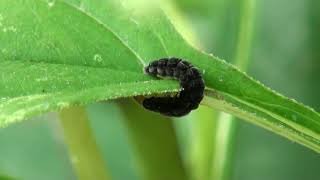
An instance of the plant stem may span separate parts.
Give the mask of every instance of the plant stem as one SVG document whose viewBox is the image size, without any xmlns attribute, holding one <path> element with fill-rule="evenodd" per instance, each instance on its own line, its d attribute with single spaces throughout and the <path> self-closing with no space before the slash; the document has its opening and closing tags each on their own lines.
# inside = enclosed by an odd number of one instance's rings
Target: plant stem
<svg viewBox="0 0 320 180">
<path fill-rule="evenodd" d="M 255 13 L 255 8 L 256 0 L 242 0 L 241 8 L 240 13 L 241 11 L 240 22 L 240 27 L 239 31 L 238 40 L 235 56 L 234 64 L 243 71 L 245 71 L 248 67 L 248 62 L 249 62 L 252 43 L 253 31 L 254 22 L 255 18 L 254 19 Z"/>
<path fill-rule="evenodd" d="M 234 119 L 231 115 L 224 113 L 220 113 L 220 115 L 218 119 L 217 126 L 215 145 L 215 149 L 213 157 L 213 162 L 212 179 L 215 180 L 226 180 L 230 179 L 231 162 L 233 158 L 233 153 L 234 137 L 236 126 L 237 125 Z"/>
<path fill-rule="evenodd" d="M 90 126 L 85 108 L 83 107 L 71 107 L 67 109 L 63 109 L 60 113 L 60 121 L 64 132 L 65 142 L 68 146 L 70 158 L 74 168 L 80 180 L 107 180 L 111 179 L 106 171 L 106 167 L 101 154 L 98 148 L 94 137 L 91 132 Z"/>
<path fill-rule="evenodd" d="M 174 127 L 172 120 L 161 115 L 144 110 L 141 106 L 131 100 L 127 100 L 119 103 L 125 117 L 124 123 L 128 131 L 128 137 L 132 145 L 134 157 L 137 163 L 138 172 L 143 180 L 164 180 L 169 179 L 186 180 L 188 179 L 183 164 L 179 149 Z"/>
<path fill-rule="evenodd" d="M 213 158 L 213 169 L 212 180 L 226 180 L 230 179 L 231 163 L 233 156 L 233 147 L 235 138 L 235 133 L 237 124 L 233 116 L 229 115 L 230 114 L 221 113 L 217 123 L 216 141 L 215 150 Z M 234 64 L 244 71 L 247 69 L 252 41 L 254 21 L 255 11 L 255 0 L 242 0 L 240 12 L 240 25 L 239 30 L 238 41 L 236 50 L 235 55 Z"/>
<path fill-rule="evenodd" d="M 200 106 L 198 110 L 193 113 L 191 118 L 192 122 L 191 140 L 190 155 L 190 171 L 191 169 L 193 179 L 196 180 L 208 179 L 211 175 L 212 167 L 212 158 L 215 144 L 214 139 L 215 139 L 216 121 L 214 121 L 217 117 L 217 112 L 210 108 L 204 106 Z"/>
</svg>

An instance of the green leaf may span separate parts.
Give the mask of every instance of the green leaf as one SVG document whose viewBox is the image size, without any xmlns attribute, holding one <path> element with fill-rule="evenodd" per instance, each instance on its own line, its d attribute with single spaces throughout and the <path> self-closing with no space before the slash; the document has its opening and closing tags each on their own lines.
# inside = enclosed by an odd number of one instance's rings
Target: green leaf
<svg viewBox="0 0 320 180">
<path fill-rule="evenodd" d="M 61 109 L 74 105 L 91 103 L 97 101 L 144 94 L 148 94 L 161 91 L 166 92 L 167 90 L 178 89 L 175 81 L 168 82 L 152 80 L 142 73 L 136 73 L 112 70 L 105 68 L 98 68 L 57 64 L 42 63 L 11 61 L 2 61 L 0 65 L 1 76 L 0 81 L 0 87 L 4 87 L 0 91 L 1 96 L 0 103 L 0 126 L 5 126 L 10 123 L 28 118 L 41 113 Z"/>
<path fill-rule="evenodd" d="M 232 66 L 219 59 L 196 50 L 183 40 L 162 10 L 147 1 L 111 0 L 105 1 L 91 0 L 77 1 L 79 0 L 61 1 L 21 0 L 17 1 L 4 0 L 0 2 L 1 26 L 0 37 L 0 64 L 1 82 L 0 122 L 1 126 L 42 113 L 59 109 L 77 104 L 86 104 L 101 100 L 154 93 L 173 92 L 178 91 L 178 83 L 167 80 L 154 80 L 142 73 L 142 66 L 155 59 L 163 57 L 174 56 L 189 60 L 204 72 L 204 77 L 208 91 L 204 103 L 247 120 L 264 127 L 302 144 L 316 151 L 320 151 L 320 115 L 311 109 L 272 91 Z"/>
</svg>

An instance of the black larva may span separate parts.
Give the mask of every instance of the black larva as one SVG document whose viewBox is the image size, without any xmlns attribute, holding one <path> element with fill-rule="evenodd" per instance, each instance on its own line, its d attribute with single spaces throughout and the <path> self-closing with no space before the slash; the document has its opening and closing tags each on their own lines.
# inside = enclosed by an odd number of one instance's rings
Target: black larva
<svg viewBox="0 0 320 180">
<path fill-rule="evenodd" d="M 183 116 L 187 114 L 194 109 L 198 108 L 199 104 L 203 98 L 205 85 L 201 74 L 198 69 L 188 62 L 177 58 L 165 58 L 158 60 L 154 61 L 144 68 L 145 73 L 152 76 L 170 77 L 179 80 L 182 91 L 175 97 L 153 97 L 144 99 L 143 105 L 146 109 L 157 112 L 167 116 L 171 116 L 178 117 Z"/>
</svg>

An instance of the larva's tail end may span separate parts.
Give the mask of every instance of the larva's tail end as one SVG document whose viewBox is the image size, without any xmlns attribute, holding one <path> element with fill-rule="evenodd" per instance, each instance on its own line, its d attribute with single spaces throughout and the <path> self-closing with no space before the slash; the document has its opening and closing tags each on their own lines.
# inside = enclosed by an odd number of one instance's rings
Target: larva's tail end
<svg viewBox="0 0 320 180">
<path fill-rule="evenodd" d="M 149 66 L 145 66 L 143 69 L 144 74 L 147 74 L 148 76 L 149 72 Z"/>
</svg>

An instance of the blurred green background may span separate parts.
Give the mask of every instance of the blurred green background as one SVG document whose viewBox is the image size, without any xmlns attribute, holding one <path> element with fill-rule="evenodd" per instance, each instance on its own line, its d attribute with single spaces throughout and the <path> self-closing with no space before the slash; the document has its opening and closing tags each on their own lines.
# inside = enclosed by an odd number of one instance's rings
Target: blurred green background
<svg viewBox="0 0 320 180">
<path fill-rule="evenodd" d="M 319 112 L 320 108 L 320 85 L 319 81 L 320 73 L 320 1 L 316 0 L 257 0 L 253 42 L 248 73 L 250 75 L 277 91 L 312 107 Z M 0 174 L 10 175 L 18 179 L 33 180 L 71 180 L 76 178 L 69 161 L 60 126 L 56 114 L 51 113 L 31 120 L 16 124 L 4 129 L 0 129 Z M 234 157 L 231 169 L 231 179 L 238 180 L 270 180 L 282 180 L 286 179 L 295 180 L 320 178 L 320 155 L 299 145 L 265 130 L 237 119 L 238 123 L 234 148 Z M 233 59 L 232 55 L 235 50 L 238 32 L 239 14 L 239 5 L 242 0 L 175 0 L 173 3 L 187 22 L 205 51 L 227 60 Z M 91 124 L 99 147 L 102 151 L 106 162 L 115 180 L 121 180 L 126 179 L 137 180 L 138 176 L 135 169 L 134 161 L 126 129 L 123 123 L 123 116 L 116 101 L 93 104 L 87 107 Z M 179 137 L 182 137 L 181 147 L 183 152 L 188 152 L 190 120 L 186 119 L 176 120 Z"/>
</svg>

